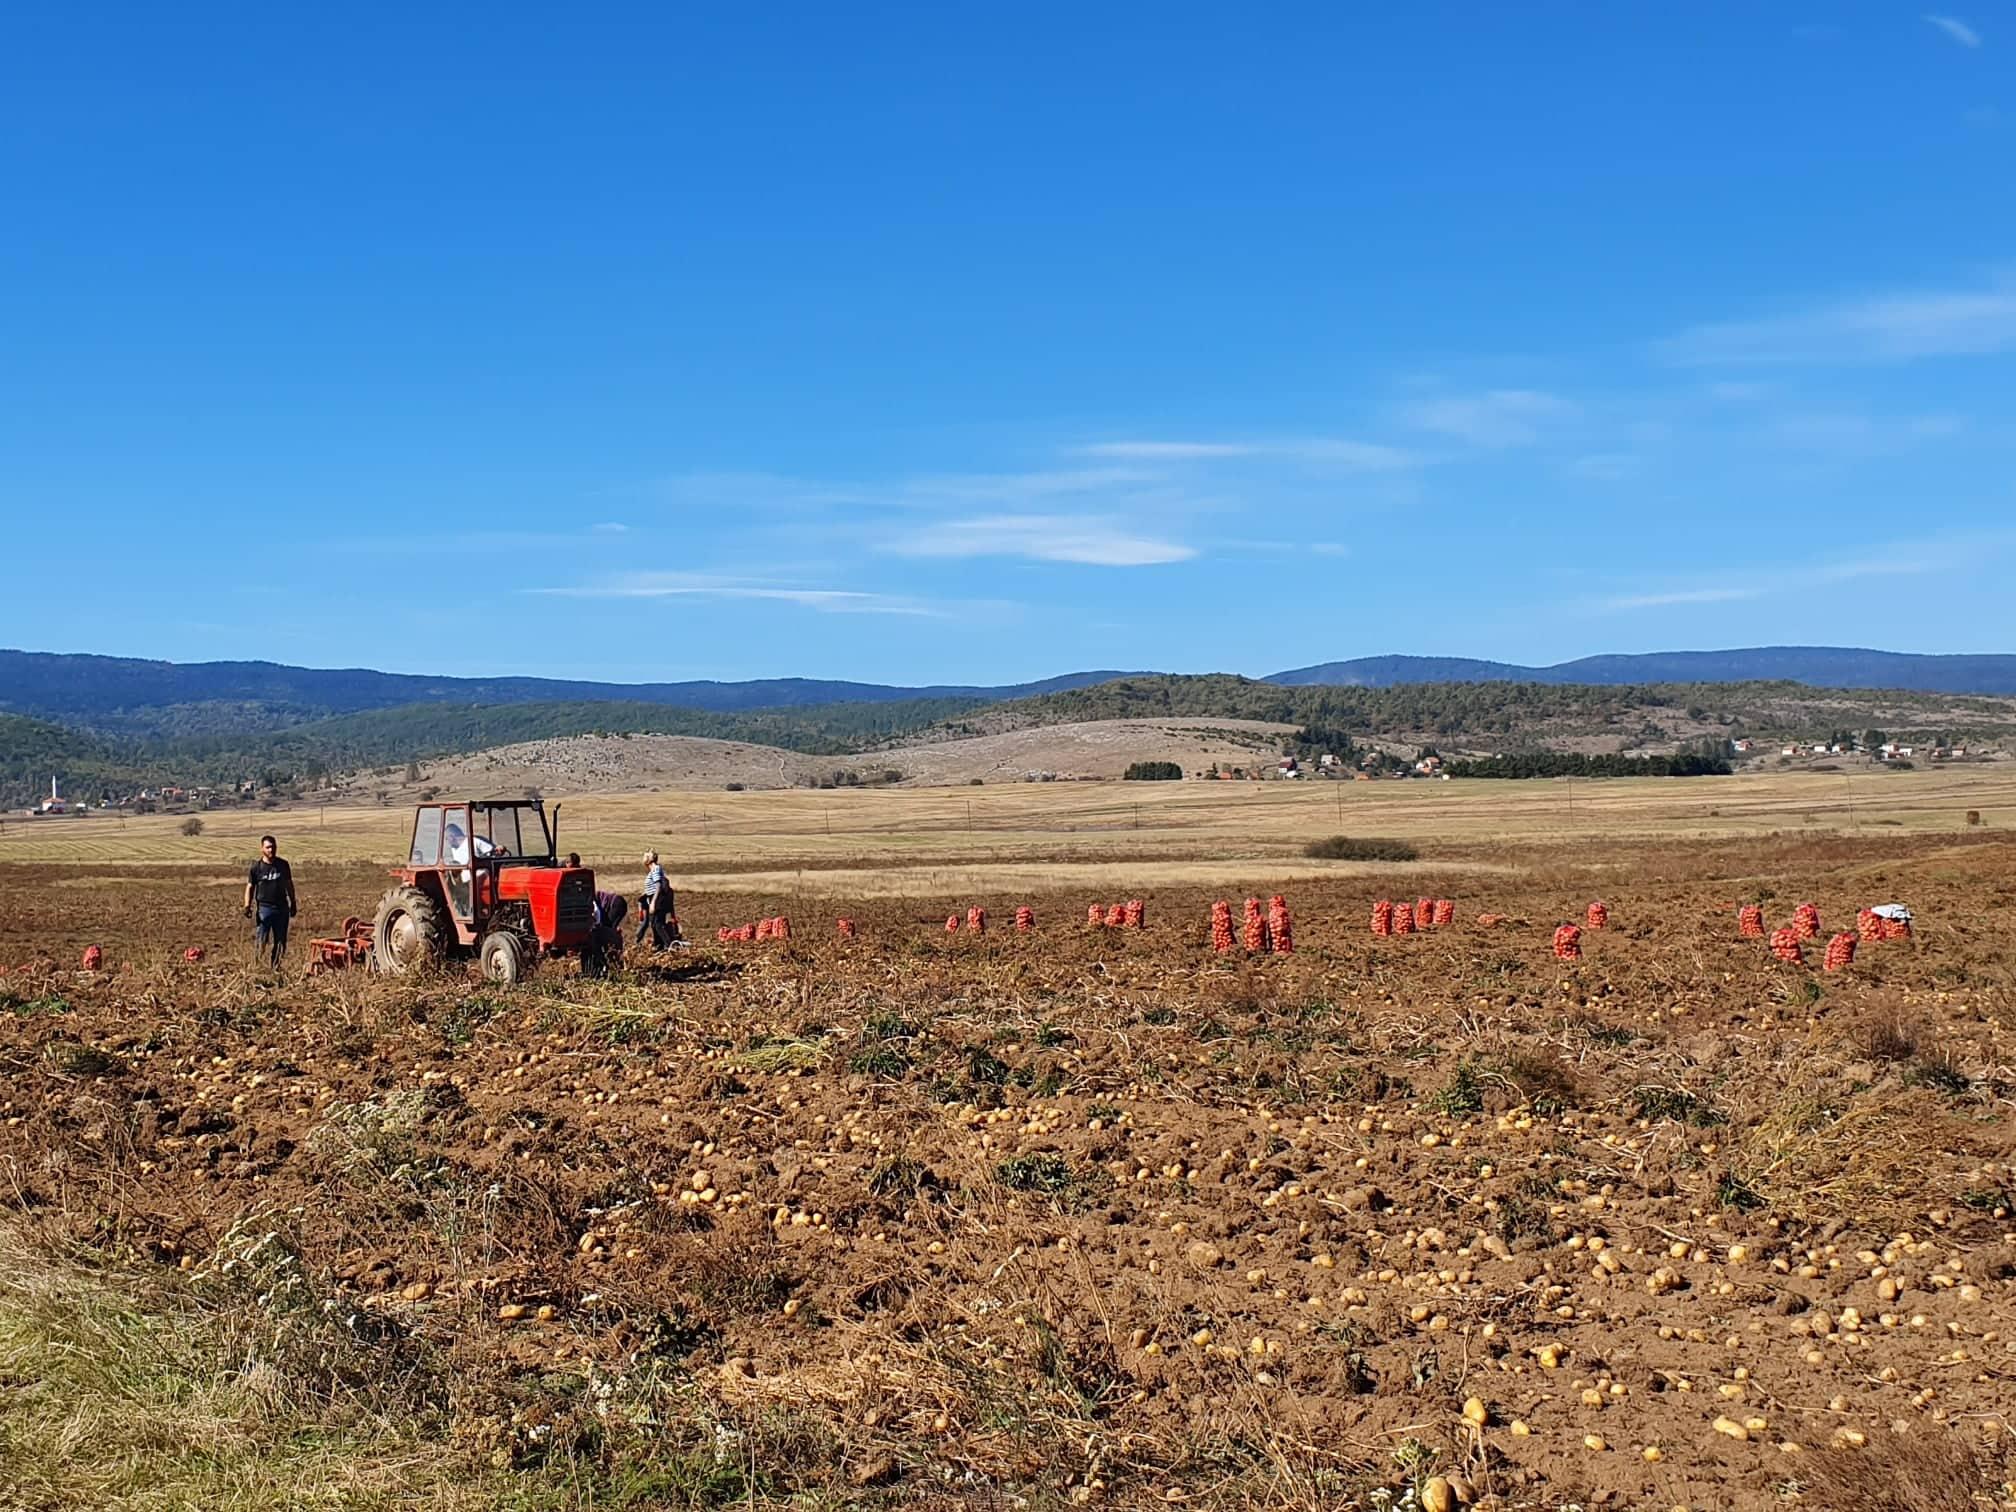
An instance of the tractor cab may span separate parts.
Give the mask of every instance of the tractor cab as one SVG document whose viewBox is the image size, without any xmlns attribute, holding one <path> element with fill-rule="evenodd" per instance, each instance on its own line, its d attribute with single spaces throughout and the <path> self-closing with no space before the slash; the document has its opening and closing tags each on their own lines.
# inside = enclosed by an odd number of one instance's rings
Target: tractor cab
<svg viewBox="0 0 2016 1512">
<path fill-rule="evenodd" d="M 406 863 L 394 872 L 399 884 L 381 899 L 375 931 L 374 962 L 381 971 L 399 973 L 447 956 L 475 952 L 489 980 L 517 981 L 543 957 L 579 949 L 593 931 L 593 871 L 563 866 L 556 858 L 555 836 L 541 801 L 495 800 L 446 800 L 417 806 Z"/>
</svg>

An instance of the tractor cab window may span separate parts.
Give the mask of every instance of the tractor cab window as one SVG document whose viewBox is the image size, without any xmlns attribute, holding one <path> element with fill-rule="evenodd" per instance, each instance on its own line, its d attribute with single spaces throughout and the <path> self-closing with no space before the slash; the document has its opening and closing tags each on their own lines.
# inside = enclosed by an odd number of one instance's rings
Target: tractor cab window
<svg viewBox="0 0 2016 1512">
<path fill-rule="evenodd" d="M 440 864 L 442 855 L 442 808 L 428 806 L 417 809 L 414 834 L 410 855 L 410 864 L 417 866 L 432 866 Z"/>
<path fill-rule="evenodd" d="M 477 805 L 473 811 L 478 854 L 493 854 L 535 858 L 551 856 L 551 843 L 546 831 L 541 811 L 537 807 Z"/>
<path fill-rule="evenodd" d="M 450 866 L 467 866 L 472 853 L 469 810 L 458 806 L 444 809 L 444 840 L 442 858 Z"/>
</svg>

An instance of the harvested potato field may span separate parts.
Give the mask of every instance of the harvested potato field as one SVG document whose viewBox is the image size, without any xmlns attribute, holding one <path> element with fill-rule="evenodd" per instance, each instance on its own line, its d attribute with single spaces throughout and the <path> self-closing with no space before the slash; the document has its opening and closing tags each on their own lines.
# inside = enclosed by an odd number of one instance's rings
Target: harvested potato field
<svg viewBox="0 0 2016 1512">
<path fill-rule="evenodd" d="M 1493 870 L 1455 842 L 1387 875 L 1365 862 L 1277 887 L 1292 915 L 1292 954 L 1215 948 L 1211 904 L 1248 896 L 1195 885 L 834 900 L 754 891 L 681 893 L 686 949 L 590 982 L 564 962 L 522 986 L 253 969 L 229 889 L 162 866 L 141 887 L 100 866 L 11 866 L 0 894 L 0 1189 L 9 1257 L 0 1292 L 0 1413 L 13 1479 L 0 1506 L 699 1506 L 801 1499 L 817 1505 L 1776 1508 L 1968 1507 L 2007 1504 L 2016 1334 L 2016 845 L 1962 832 L 1492 848 Z M 304 907 L 317 922 L 368 911 L 384 873 L 335 863 L 303 870 Z M 1822 957 L 1869 905 L 1907 904 L 1908 936 L 1866 939 L 1832 971 Z M 1810 902 L 1820 924 L 1792 962 L 1738 929 L 1742 906 L 1787 930 Z M 790 938 L 717 944 L 716 929 L 784 913 Z M 1381 898 L 1431 921 L 1407 936 L 1372 934 Z M 1575 924 L 1580 958 L 1556 959 L 1556 928 Z"/>
</svg>

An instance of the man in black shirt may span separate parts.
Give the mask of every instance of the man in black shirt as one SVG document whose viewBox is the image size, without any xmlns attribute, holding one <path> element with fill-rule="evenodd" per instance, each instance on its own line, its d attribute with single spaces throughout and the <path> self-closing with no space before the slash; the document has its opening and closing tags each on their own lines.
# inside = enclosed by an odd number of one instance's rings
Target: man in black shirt
<svg viewBox="0 0 2016 1512">
<path fill-rule="evenodd" d="M 255 951 L 267 951 L 272 965 L 278 967 L 285 953 L 289 922 L 299 909 L 289 863 L 278 856 L 276 838 L 268 834 L 260 839 L 261 856 L 249 869 L 243 908 L 248 919 L 256 916 Z"/>
</svg>

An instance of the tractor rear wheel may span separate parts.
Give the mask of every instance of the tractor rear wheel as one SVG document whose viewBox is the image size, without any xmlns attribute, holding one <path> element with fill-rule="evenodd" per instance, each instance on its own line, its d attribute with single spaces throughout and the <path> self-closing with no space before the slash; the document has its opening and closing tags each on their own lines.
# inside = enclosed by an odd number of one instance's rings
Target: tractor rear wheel
<svg viewBox="0 0 2016 1512">
<path fill-rule="evenodd" d="M 372 964 L 378 972 L 388 975 L 399 975 L 435 966 L 445 954 L 446 932 L 439 904 L 423 890 L 404 886 L 391 889 L 380 900 L 375 918 Z"/>
<path fill-rule="evenodd" d="M 516 984 L 531 973 L 532 961 L 521 936 L 509 931 L 495 931 L 484 937 L 479 950 L 479 959 L 485 980 L 504 985 Z"/>
</svg>

